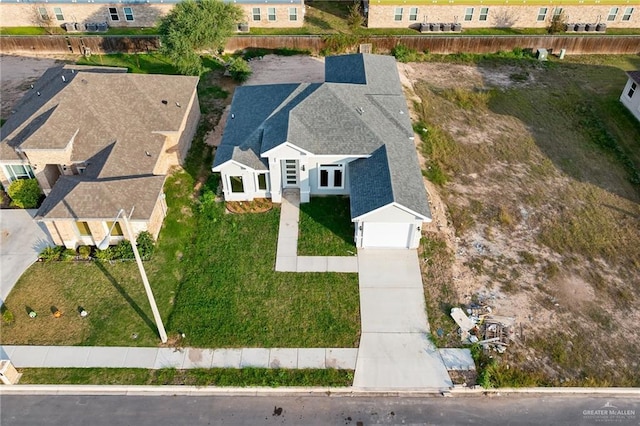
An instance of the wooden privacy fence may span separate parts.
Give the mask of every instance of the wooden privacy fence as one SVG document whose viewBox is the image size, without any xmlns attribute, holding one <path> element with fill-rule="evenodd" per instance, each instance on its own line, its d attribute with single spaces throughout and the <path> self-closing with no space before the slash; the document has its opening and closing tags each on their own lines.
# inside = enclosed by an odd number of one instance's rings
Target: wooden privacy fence
<svg viewBox="0 0 640 426">
<path fill-rule="evenodd" d="M 400 43 L 418 51 L 446 54 L 451 53 L 493 53 L 499 51 L 509 51 L 515 48 L 532 49 L 542 48 L 551 49 L 556 52 L 563 48 L 570 54 L 640 54 L 640 36 L 604 36 L 592 35 L 578 36 L 572 35 L 550 36 L 474 36 L 454 35 L 426 36 L 373 36 L 353 37 L 348 50 L 355 51 L 360 43 L 371 43 L 375 52 L 387 52 Z M 83 54 L 87 51 L 94 53 L 144 53 L 156 50 L 159 46 L 159 38 L 154 36 L 0 36 L 0 51 L 4 53 L 22 53 L 26 52 Z M 308 50 L 314 53 L 320 52 L 326 44 L 322 36 L 237 36 L 229 39 L 226 45 L 226 51 L 235 51 L 250 47 L 276 49 L 281 48 Z"/>
<path fill-rule="evenodd" d="M 26 52 L 83 54 L 88 53 L 145 53 L 156 50 L 159 46 L 159 39 L 155 36 L 67 36 L 0 36 L 0 51 L 4 53 L 22 53 Z"/>
</svg>

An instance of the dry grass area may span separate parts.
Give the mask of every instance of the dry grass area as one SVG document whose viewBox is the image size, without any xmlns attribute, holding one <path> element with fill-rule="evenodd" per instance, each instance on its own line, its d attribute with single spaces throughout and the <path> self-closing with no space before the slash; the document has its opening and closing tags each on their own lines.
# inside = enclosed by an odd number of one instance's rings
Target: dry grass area
<svg viewBox="0 0 640 426">
<path fill-rule="evenodd" d="M 447 315 L 452 306 L 485 300 L 497 314 L 516 317 L 518 341 L 500 358 L 493 377 L 493 385 L 559 385 L 640 386 L 640 335 L 637 331 L 640 311 L 640 126 L 617 101 L 627 77 L 622 70 L 640 69 L 640 56 L 571 58 L 569 62 L 542 64 L 526 61 L 504 64 L 494 61 L 475 64 L 425 63 L 400 64 L 401 74 L 413 107 L 425 175 L 430 192 L 435 221 L 427 228 L 423 248 L 426 294 L 433 334 L 440 328 L 439 346 L 461 345 L 454 322 Z"/>
</svg>

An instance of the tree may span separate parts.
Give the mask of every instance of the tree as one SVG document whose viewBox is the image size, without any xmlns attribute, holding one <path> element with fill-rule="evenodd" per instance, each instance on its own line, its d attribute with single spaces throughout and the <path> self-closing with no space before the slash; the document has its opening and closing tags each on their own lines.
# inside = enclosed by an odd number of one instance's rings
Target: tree
<svg viewBox="0 0 640 426">
<path fill-rule="evenodd" d="M 223 48 L 226 40 L 235 30 L 237 23 L 242 19 L 242 12 L 239 7 L 231 3 L 224 3 L 220 0 L 187 0 L 177 4 L 168 15 L 162 18 L 159 29 L 161 42 L 161 52 L 169 57 L 172 62 L 183 74 L 198 75 L 203 71 L 202 61 L 196 50 L 219 50 Z"/>
</svg>

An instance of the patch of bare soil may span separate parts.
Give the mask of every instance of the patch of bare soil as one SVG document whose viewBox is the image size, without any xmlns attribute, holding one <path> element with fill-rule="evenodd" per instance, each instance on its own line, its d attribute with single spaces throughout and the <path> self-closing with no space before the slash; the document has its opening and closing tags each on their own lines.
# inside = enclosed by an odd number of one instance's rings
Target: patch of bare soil
<svg viewBox="0 0 640 426">
<path fill-rule="evenodd" d="M 493 313 L 515 318 L 517 342 L 502 356 L 511 366 L 543 376 L 546 384 L 574 384 L 617 385 L 620 377 L 629 378 L 622 370 L 597 377 L 583 377 L 584 371 L 597 371 L 598 366 L 613 363 L 639 372 L 637 353 L 632 349 L 640 347 L 640 337 L 637 332 L 640 310 L 635 303 L 639 277 L 638 273 L 603 260 L 588 260 L 580 256 L 559 254 L 540 242 L 539 233 L 554 220 L 561 220 L 563 207 L 562 194 L 573 191 L 576 186 L 574 181 L 552 170 L 533 168 L 550 163 L 524 135 L 530 134 L 525 124 L 510 116 L 501 116 L 490 111 L 457 109 L 438 114 L 438 123 L 458 144 L 479 145 L 473 152 L 480 158 L 487 157 L 485 146 L 514 147 L 505 140 L 519 138 L 521 152 L 505 151 L 503 161 L 486 161 L 484 167 L 475 171 L 472 165 L 465 164 L 466 171 L 441 188 L 425 180 L 434 221 L 424 227 L 424 232 L 436 240 L 444 241 L 451 255 L 447 271 L 434 272 L 425 267 L 425 286 L 434 285 L 432 280 L 442 278 L 443 289 L 432 293 L 443 299 L 430 303 L 445 312 L 453 302 L 443 300 L 454 295 L 459 306 L 481 303 L 491 306 Z M 480 68 L 475 66 L 437 63 L 397 64 L 410 106 L 422 102 L 416 83 L 425 82 L 434 92 L 458 88 L 470 91 L 499 90 L 538 84 L 539 75 L 535 68 L 524 71 L 515 67 Z M 454 331 L 446 342 L 461 342 Z M 465 229 L 454 227 L 453 215 L 458 223 L 465 223 Z M 412 107 L 412 119 L 417 122 L 418 112 Z M 426 159 L 420 156 L 423 167 Z"/>
</svg>

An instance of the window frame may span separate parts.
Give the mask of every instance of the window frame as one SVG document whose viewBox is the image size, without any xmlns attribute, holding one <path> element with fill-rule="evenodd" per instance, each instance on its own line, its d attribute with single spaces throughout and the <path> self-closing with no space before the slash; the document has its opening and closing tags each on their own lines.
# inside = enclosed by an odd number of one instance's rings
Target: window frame
<svg viewBox="0 0 640 426">
<path fill-rule="evenodd" d="M 64 21 L 64 15 L 61 7 L 54 7 L 53 10 L 57 21 Z"/>
<path fill-rule="evenodd" d="M 75 222 L 76 228 L 80 237 L 92 237 L 91 229 L 87 221 L 77 221 Z"/>
<path fill-rule="evenodd" d="M 627 22 L 631 20 L 632 15 L 634 11 L 634 7 L 626 7 L 622 17 L 622 21 L 625 22 Z"/>
<path fill-rule="evenodd" d="M 276 8 L 274 7 L 271 7 L 267 8 L 267 20 L 270 22 L 275 22 L 277 19 Z"/>
<path fill-rule="evenodd" d="M 538 11 L 536 22 L 542 22 L 546 21 L 548 12 L 548 7 L 540 7 Z"/>
<path fill-rule="evenodd" d="M 401 22 L 403 19 L 403 14 L 404 12 L 402 7 L 396 7 L 394 11 L 394 21 L 397 22 Z"/>
<path fill-rule="evenodd" d="M 47 21 L 51 18 L 49 18 L 49 14 L 46 8 L 47 7 L 39 7 L 38 10 L 38 12 L 42 21 Z"/>
<path fill-rule="evenodd" d="M 553 11 L 553 18 L 558 18 L 563 13 L 564 9 L 561 7 L 555 7 Z"/>
<path fill-rule="evenodd" d="M 326 190 L 343 189 L 345 184 L 344 164 L 340 163 L 335 164 L 318 164 L 318 188 L 321 189 Z M 322 185 L 323 179 L 323 172 L 327 172 L 327 178 L 326 185 Z M 336 172 L 338 172 L 340 177 L 340 184 L 336 186 Z"/>
<path fill-rule="evenodd" d="M 631 99 L 636 91 L 638 86 L 635 82 L 632 82 L 628 92 L 627 93 L 627 97 Z"/>
<path fill-rule="evenodd" d="M 418 15 L 419 11 L 418 7 L 413 7 L 409 9 L 409 21 L 414 22 L 416 22 L 418 19 Z"/>
<path fill-rule="evenodd" d="M 607 19 L 608 22 L 615 21 L 620 10 L 620 9 L 621 8 L 613 6 L 615 7 L 611 7 L 608 14 Z"/>
<path fill-rule="evenodd" d="M 20 179 L 31 179 L 36 178 L 32 168 L 29 164 L 7 164 L 3 166 L 5 171 L 5 175 L 8 179 L 10 183 Z M 22 168 L 21 172 L 16 174 L 14 167 L 18 167 Z"/>
<path fill-rule="evenodd" d="M 133 22 L 135 21 L 134 12 L 132 7 L 123 7 L 122 10 L 124 17 L 126 22 Z M 130 13 L 127 13 L 126 9 L 129 9 Z M 132 18 L 130 19 L 129 20 L 129 15 Z"/>
<path fill-rule="evenodd" d="M 118 12 L 117 7 L 108 7 L 108 12 L 110 16 L 110 20 L 114 22 L 120 21 L 120 18 Z"/>
<path fill-rule="evenodd" d="M 240 194 L 245 193 L 245 189 L 244 180 L 242 175 L 232 175 L 234 176 L 229 176 L 229 189 L 231 193 L 236 194 Z M 238 189 L 237 185 L 239 184 L 240 186 L 240 190 L 236 190 Z"/>
<path fill-rule="evenodd" d="M 258 191 L 269 191 L 269 187 L 270 183 L 268 177 L 269 173 L 268 172 L 264 172 L 262 173 L 257 173 L 256 178 L 256 187 Z M 263 182 L 260 180 L 264 179 L 264 184 L 263 186 L 262 184 Z"/>
<path fill-rule="evenodd" d="M 112 231 L 109 235 L 110 239 L 112 237 L 123 237 L 124 239 L 124 233 L 122 229 L 122 227 L 119 222 L 115 222 L 115 227 L 114 225 L 112 230 L 111 231 L 112 226 L 114 223 L 113 221 L 106 221 L 105 223 L 104 221 L 106 228 L 106 232 Z"/>
<path fill-rule="evenodd" d="M 252 10 L 252 20 L 255 22 L 261 21 L 261 8 L 259 7 L 253 7 Z M 257 15 L 257 20 L 256 18 Z"/>
<path fill-rule="evenodd" d="M 289 21 L 294 22 L 298 20 L 297 17 L 298 19 L 297 7 L 289 7 L 288 9 L 288 13 Z"/>
<path fill-rule="evenodd" d="M 482 22 L 486 22 L 488 20 L 489 8 L 490 7 L 481 7 L 480 9 L 479 16 L 478 20 Z"/>
<path fill-rule="evenodd" d="M 466 9 L 465 7 L 464 21 L 468 22 L 473 20 L 473 15 L 475 11 L 475 8 L 473 7 L 467 7 Z"/>
</svg>

